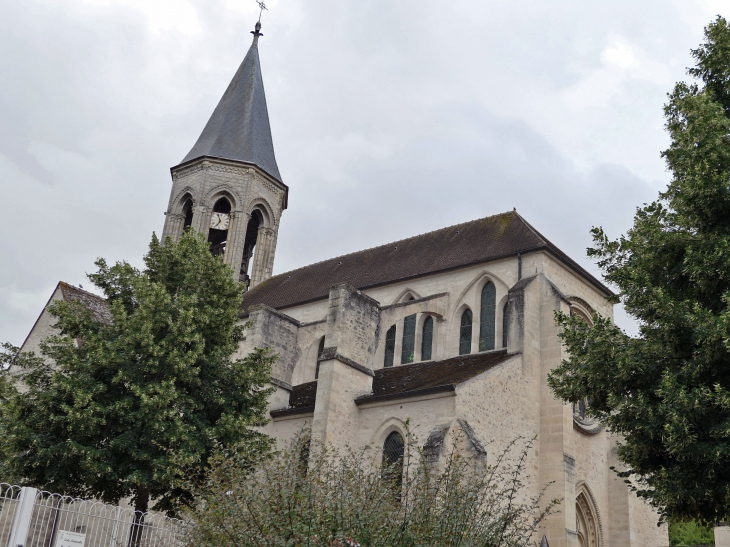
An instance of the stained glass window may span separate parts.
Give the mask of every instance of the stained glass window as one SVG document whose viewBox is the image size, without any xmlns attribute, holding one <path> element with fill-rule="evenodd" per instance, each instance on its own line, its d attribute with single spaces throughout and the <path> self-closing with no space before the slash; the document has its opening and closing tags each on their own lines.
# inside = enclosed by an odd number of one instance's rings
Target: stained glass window
<svg viewBox="0 0 730 547">
<path fill-rule="evenodd" d="M 385 342 L 385 346 L 384 367 L 392 367 L 394 362 L 395 343 L 396 335 L 396 326 L 394 325 L 389 328 L 386 334 Z"/>
<path fill-rule="evenodd" d="M 416 323 L 416 314 L 412 314 L 404 318 L 404 324 L 402 344 L 401 364 L 413 363 L 415 357 L 415 345 Z"/>
<path fill-rule="evenodd" d="M 496 290 L 493 282 L 488 282 L 483 288 L 481 292 L 480 321 L 479 351 L 491 350 L 495 348 L 495 336 Z"/>
<path fill-rule="evenodd" d="M 460 335 L 459 352 L 460 355 L 469 354 L 471 351 L 472 323 L 472 311 L 468 309 L 464 311 L 461 317 Z"/>
<path fill-rule="evenodd" d="M 423 327 L 422 339 L 421 358 L 422 361 L 430 360 L 432 357 L 433 326 L 433 319 L 431 316 L 427 316 L 424 322 Z"/>
<path fill-rule="evenodd" d="M 317 355 L 317 360 L 315 372 L 315 379 L 318 379 L 320 364 L 319 360 L 324 350 L 325 337 L 322 337 L 319 344 Z"/>
</svg>

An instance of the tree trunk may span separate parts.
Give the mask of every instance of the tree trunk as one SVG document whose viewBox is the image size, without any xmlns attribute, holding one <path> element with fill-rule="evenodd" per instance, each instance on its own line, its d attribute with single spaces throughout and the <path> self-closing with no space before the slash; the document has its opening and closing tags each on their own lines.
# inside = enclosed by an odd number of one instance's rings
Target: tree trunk
<svg viewBox="0 0 730 547">
<path fill-rule="evenodd" d="M 135 504 L 135 509 L 134 518 L 131 527 L 128 547 L 143 547 L 144 528 L 145 526 L 144 522 L 145 516 L 148 510 L 149 496 L 149 490 L 145 487 L 141 486 L 137 488 Z"/>
</svg>

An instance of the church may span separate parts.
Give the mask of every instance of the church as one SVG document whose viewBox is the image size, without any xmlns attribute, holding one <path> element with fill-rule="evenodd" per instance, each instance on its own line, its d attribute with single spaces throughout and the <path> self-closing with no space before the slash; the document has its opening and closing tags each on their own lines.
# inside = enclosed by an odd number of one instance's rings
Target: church
<svg viewBox="0 0 730 547">
<path fill-rule="evenodd" d="M 657 527 L 657 513 L 634 495 L 609 467 L 619 467 L 615 439 L 585 413 L 585 403 L 567 405 L 553 396 L 546 382 L 548 373 L 566 357 L 552 314 L 557 310 L 581 316 L 589 323 L 594 312 L 612 318 L 611 290 L 576 263 L 518 213 L 490 211 L 489 216 L 324 261 L 272 276 L 280 220 L 289 203 L 289 189 L 277 167 L 259 58 L 260 23 L 256 24 L 252 45 L 198 139 L 181 163 L 171 169 L 172 187 L 162 235 L 176 240 L 187 227 L 207 235 L 213 253 L 230 265 L 234 277 L 249 284 L 241 305 L 241 321 L 252 323 L 240 344 L 239 357 L 258 347 L 271 347 L 278 356 L 271 375 L 270 421 L 264 431 L 282 443 L 307 427 L 314 441 L 341 447 L 366 448 L 371 454 L 394 461 L 403 453 L 406 421 L 431 460 L 443 458 L 453 431 L 464 432 L 463 451 L 490 464 L 516 436 L 538 439 L 529 457 L 527 487 L 535 496 L 547 484 L 546 499 L 561 498 L 560 509 L 543 523 L 538 534 L 552 547 L 660 547 L 668 545 L 666 526 Z M 104 300 L 61 282 L 51 299 L 82 300 L 100 314 L 105 314 Z M 52 331 L 51 319 L 44 311 L 21 349 L 32 350 Z"/>
</svg>

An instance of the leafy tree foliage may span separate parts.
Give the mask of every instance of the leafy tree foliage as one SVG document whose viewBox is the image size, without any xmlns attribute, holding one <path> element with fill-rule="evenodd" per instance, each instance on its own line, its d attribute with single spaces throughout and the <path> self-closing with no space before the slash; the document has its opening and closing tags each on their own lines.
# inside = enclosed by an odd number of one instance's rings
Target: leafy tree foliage
<svg viewBox="0 0 730 547">
<path fill-rule="evenodd" d="M 541 496 L 532 496 L 526 490 L 527 474 L 526 457 L 533 443 L 512 442 L 495 460 L 495 465 L 487 467 L 478 459 L 460 456 L 455 449 L 463 435 L 457 434 L 453 444 L 438 466 L 429 464 L 411 435 L 406 435 L 406 448 L 403 460 L 381 465 L 365 454 L 379 451 L 337 451 L 328 446 L 311 445 L 304 431 L 283 450 L 267 459 L 255 461 L 245 455 L 217 452 L 205 480 L 198 482 L 199 473 L 195 472 L 193 489 L 196 502 L 188 515 L 191 523 L 188 545 L 198 547 L 300 546 L 323 547 L 440 547 L 448 545 L 471 547 L 533 547 L 536 529 L 556 507 L 558 500 L 546 501 L 541 509 Z"/>
<path fill-rule="evenodd" d="M 704 526 L 693 520 L 686 521 L 684 520 L 675 519 L 669 523 L 669 530 L 670 546 L 706 546 L 715 544 L 714 531 L 712 526 Z"/>
<path fill-rule="evenodd" d="M 578 319 L 558 314 L 557 318 L 570 358 L 550 374 L 549 383 L 558 397 L 574 402 L 588 396 L 591 401 L 589 412 L 623 437 L 618 453 L 640 494 L 668 515 L 673 514 L 718 521 L 730 515 L 730 27 L 720 16 L 705 29 L 706 41 L 692 53 L 698 64 L 688 72 L 700 80 L 697 84 L 677 83 L 665 107 L 666 125 L 672 144 L 662 153 L 673 176 L 667 190 L 654 202 L 637 210 L 632 229 L 617 240 L 610 240 L 601 228 L 593 228 L 594 247 L 588 250 L 610 282 L 619 288 L 624 308 L 640 322 L 640 337 L 630 338 L 608 320 L 594 315 L 592 328 Z"/>
<path fill-rule="evenodd" d="M 4 438 L 14 455 L 7 463 L 26 483 L 57 492 L 100 499 L 112 503 L 131 495 L 137 510 L 146 511 L 150 500 L 156 500 L 155 509 L 170 510 L 175 501 L 190 495 L 178 485 L 182 462 L 204 469 L 215 445 L 258 453 L 269 451 L 270 439 L 251 428 L 267 423 L 264 416 L 269 390 L 265 389 L 274 357 L 259 349 L 242 359 L 232 358 L 244 333 L 238 315 L 244 284 L 233 281 L 229 267 L 210 254 L 205 238 L 188 230 L 177 244 L 152 239 L 142 272 L 123 262 L 110 267 L 102 258 L 97 261 L 98 271 L 88 276 L 106 297 L 111 320 L 106 320 L 79 302 L 58 301 L 49 308 L 61 333 L 42 342 L 42 358 L 29 355 L 19 356 L 14 363 L 21 368 L 25 393 L 11 394 L 0 410 Z"/>
</svg>

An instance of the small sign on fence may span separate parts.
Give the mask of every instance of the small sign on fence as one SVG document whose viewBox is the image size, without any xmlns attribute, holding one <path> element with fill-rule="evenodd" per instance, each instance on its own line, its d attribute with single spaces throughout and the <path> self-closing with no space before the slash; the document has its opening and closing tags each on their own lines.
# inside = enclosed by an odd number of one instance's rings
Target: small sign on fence
<svg viewBox="0 0 730 547">
<path fill-rule="evenodd" d="M 84 547 L 85 541 L 85 534 L 78 533 L 66 531 L 58 531 L 58 533 L 55 544 L 55 547 Z"/>
</svg>

